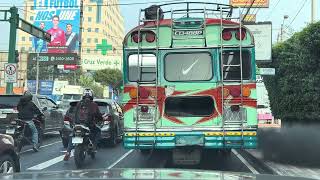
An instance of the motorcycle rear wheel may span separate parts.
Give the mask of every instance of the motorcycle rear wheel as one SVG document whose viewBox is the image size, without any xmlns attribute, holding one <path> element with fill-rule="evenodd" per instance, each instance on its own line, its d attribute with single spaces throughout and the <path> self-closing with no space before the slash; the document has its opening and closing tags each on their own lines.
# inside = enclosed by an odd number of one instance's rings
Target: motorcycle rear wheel
<svg viewBox="0 0 320 180">
<path fill-rule="evenodd" d="M 77 145 L 75 148 L 74 156 L 75 164 L 77 168 L 81 168 L 83 165 L 83 163 L 85 159 L 86 154 L 85 149 L 83 145 Z"/>
</svg>

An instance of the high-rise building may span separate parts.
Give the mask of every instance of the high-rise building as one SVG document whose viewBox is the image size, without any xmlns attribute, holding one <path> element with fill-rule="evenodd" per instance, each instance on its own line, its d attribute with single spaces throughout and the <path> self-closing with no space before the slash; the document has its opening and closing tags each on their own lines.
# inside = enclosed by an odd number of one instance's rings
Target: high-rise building
<svg viewBox="0 0 320 180">
<path fill-rule="evenodd" d="M 116 68 L 121 69 L 122 59 L 122 42 L 125 34 L 123 17 L 120 12 L 120 7 L 118 6 L 119 0 L 110 0 L 106 1 L 100 0 L 83 0 L 83 17 L 82 30 L 81 47 L 81 62 L 79 62 L 84 70 L 88 70 L 93 71 L 108 68 Z M 52 16 L 60 13 L 60 23 L 59 27 L 63 25 L 67 26 L 68 23 L 62 24 L 65 17 L 74 15 L 78 22 L 80 22 L 79 15 L 73 14 L 74 9 L 67 11 L 63 14 L 63 8 L 74 5 L 80 9 L 79 5 L 81 0 L 66 0 L 62 1 L 50 0 L 25 0 L 25 7 L 18 10 L 21 18 L 22 17 L 32 24 L 40 18 L 44 19 L 44 23 L 51 23 Z M 18 31 L 17 44 L 17 49 L 22 53 L 35 53 L 36 51 L 35 47 L 33 44 L 34 38 L 30 35 L 22 31 Z M 73 24 L 73 29 L 80 29 L 80 23 L 76 24 Z M 45 26 L 47 32 L 50 27 Z M 55 8 L 60 10 L 53 11 Z M 66 26 L 63 30 L 66 32 Z"/>
</svg>

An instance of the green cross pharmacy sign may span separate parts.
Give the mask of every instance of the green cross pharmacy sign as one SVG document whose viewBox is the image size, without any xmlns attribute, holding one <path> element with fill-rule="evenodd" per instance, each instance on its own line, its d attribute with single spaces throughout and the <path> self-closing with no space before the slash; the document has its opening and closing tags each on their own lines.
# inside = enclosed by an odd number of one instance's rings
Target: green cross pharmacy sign
<svg viewBox="0 0 320 180">
<path fill-rule="evenodd" d="M 110 50 L 112 50 L 112 45 L 108 44 L 106 39 L 102 39 L 102 43 L 100 44 L 96 44 L 96 48 L 97 50 L 101 50 L 101 54 L 103 55 L 107 55 L 107 51 Z"/>
</svg>

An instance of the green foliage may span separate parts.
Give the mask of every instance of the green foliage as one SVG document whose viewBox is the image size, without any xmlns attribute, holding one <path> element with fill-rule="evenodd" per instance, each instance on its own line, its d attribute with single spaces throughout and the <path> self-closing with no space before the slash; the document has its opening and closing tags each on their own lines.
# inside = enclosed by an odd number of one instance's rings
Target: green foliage
<svg viewBox="0 0 320 180">
<path fill-rule="evenodd" d="M 114 88 L 116 88 L 120 86 L 122 81 L 122 72 L 120 70 L 116 69 L 102 69 L 104 70 L 100 70 L 96 71 L 95 75 L 94 76 L 95 81 L 96 81 L 104 85 L 110 85 Z"/>
<path fill-rule="evenodd" d="M 96 83 L 94 79 L 92 78 L 94 77 L 86 76 L 82 75 L 81 77 L 80 75 L 79 83 L 82 87 L 87 88 L 89 88 L 93 90 L 94 92 L 94 96 L 97 98 L 103 98 L 103 87 Z"/>
<path fill-rule="evenodd" d="M 276 68 L 276 76 L 265 76 L 264 79 L 269 95 L 271 108 L 276 118 L 280 118 L 284 120 L 291 121 L 296 120 L 311 121 L 315 120 L 320 121 L 320 95 L 319 97 L 320 87 L 320 22 L 313 24 L 311 24 L 302 31 L 293 35 L 290 39 L 282 43 L 276 44 L 273 48 L 273 60 L 272 64 L 265 65 L 265 67 L 272 67 Z"/>
</svg>

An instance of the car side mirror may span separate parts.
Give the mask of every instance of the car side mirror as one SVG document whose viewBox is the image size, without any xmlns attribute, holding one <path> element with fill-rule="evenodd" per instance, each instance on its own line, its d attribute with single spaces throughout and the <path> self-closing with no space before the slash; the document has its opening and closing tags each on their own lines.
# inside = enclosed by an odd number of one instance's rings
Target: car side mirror
<svg viewBox="0 0 320 180">
<path fill-rule="evenodd" d="M 41 110 L 45 111 L 49 108 L 45 107 Z"/>
</svg>

